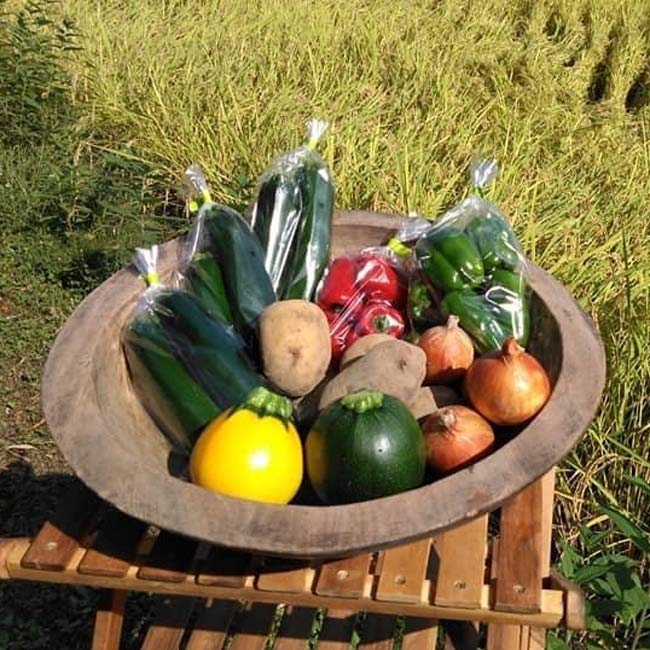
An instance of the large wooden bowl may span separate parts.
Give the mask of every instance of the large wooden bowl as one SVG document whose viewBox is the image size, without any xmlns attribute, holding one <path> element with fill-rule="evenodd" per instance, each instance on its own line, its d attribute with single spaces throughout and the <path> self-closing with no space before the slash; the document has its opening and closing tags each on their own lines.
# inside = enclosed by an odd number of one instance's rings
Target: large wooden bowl
<svg viewBox="0 0 650 650">
<path fill-rule="evenodd" d="M 72 468 L 89 487 L 125 513 L 168 530 L 229 547 L 293 557 L 333 557 L 395 545 L 433 533 L 490 510 L 540 477 L 573 448 L 596 413 L 604 386 L 605 366 L 603 349 L 594 325 L 555 278 L 533 265 L 529 281 L 535 293 L 533 304 L 534 329 L 529 347 L 547 368 L 554 384 L 553 396 L 540 414 L 512 440 L 477 464 L 426 486 L 388 498 L 342 506 L 276 506 L 235 499 L 212 493 L 172 476 L 168 468 L 170 447 L 133 393 L 120 342 L 121 330 L 144 286 L 131 267 L 118 272 L 88 296 L 74 312 L 58 336 L 46 364 L 43 377 L 42 404 L 49 428 Z M 332 256 L 384 242 L 402 221 L 400 217 L 364 212 L 337 212 L 335 220 Z M 163 279 L 169 276 L 176 258 L 177 242 L 170 242 L 161 247 L 160 271 Z"/>
</svg>

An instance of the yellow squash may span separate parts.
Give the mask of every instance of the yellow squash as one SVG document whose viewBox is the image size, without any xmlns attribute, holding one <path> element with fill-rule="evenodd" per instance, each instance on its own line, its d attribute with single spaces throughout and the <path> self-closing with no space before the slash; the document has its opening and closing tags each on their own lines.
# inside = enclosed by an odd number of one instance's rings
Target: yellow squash
<svg viewBox="0 0 650 650">
<path fill-rule="evenodd" d="M 261 387 L 252 391 L 243 404 L 222 414 L 204 429 L 193 450 L 190 460 L 190 477 L 193 482 L 207 489 L 234 497 L 270 503 L 287 503 L 294 497 L 300 486 L 303 474 L 303 454 L 300 439 L 292 422 L 292 406 L 289 400 Z"/>
</svg>

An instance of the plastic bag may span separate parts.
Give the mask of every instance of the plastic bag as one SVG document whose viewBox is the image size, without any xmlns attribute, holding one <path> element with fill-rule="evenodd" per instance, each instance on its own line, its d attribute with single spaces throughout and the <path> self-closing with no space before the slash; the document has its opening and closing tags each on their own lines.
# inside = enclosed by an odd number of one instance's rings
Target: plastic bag
<svg viewBox="0 0 650 650">
<path fill-rule="evenodd" d="M 331 262 L 319 288 L 317 302 L 324 311 L 329 322 L 333 364 L 337 365 L 346 349 L 364 335 L 382 333 L 399 339 L 405 334 L 407 318 L 406 313 L 407 279 L 403 261 L 412 251 L 401 242 L 406 237 L 412 237 L 408 222 L 385 246 L 366 248 L 355 254 L 337 258 Z"/>
<path fill-rule="evenodd" d="M 212 201 L 205 177 L 198 166 L 193 165 L 185 172 L 185 181 L 193 197 L 189 208 L 197 212 L 194 222 L 181 250 L 176 279 L 177 285 L 191 292 L 198 298 L 209 313 L 228 325 L 232 324 L 252 349 L 254 345 L 257 321 L 262 311 L 277 299 L 264 265 L 264 253 L 257 238 L 249 225 L 241 215 L 232 209 Z"/>
<path fill-rule="evenodd" d="M 151 416 L 168 438 L 174 447 L 188 451 L 202 428 L 219 414 L 220 409 L 192 377 L 178 358 L 159 318 L 158 299 L 171 290 L 159 284 L 157 269 L 158 247 L 154 246 L 150 249 L 136 249 L 134 265 L 145 280 L 147 285 L 122 333 L 122 341 L 133 385 L 139 398 Z"/>
<path fill-rule="evenodd" d="M 461 325 L 473 339 L 477 350 L 481 353 L 499 349 L 507 337 L 514 336 L 523 347 L 527 344 L 530 328 L 529 302 L 530 292 L 526 280 L 527 262 L 519 243 L 507 220 L 496 207 L 484 198 L 484 189 L 495 177 L 498 171 L 497 163 L 491 159 L 473 162 L 470 173 L 475 193 L 426 226 L 422 224 L 414 251 L 420 281 L 427 286 L 441 317 L 445 318 L 452 314 L 458 316 Z M 412 322 L 421 328 L 424 321 L 430 320 L 432 312 L 420 285 L 416 281 L 410 289 L 410 312 Z"/>
<path fill-rule="evenodd" d="M 296 299 L 312 300 L 328 262 L 329 256 L 334 198 L 334 188 L 328 168 L 315 149 L 327 127 L 325 122 L 313 119 L 307 122 L 308 140 L 307 144 L 278 156 L 260 178 L 256 197 L 251 216 L 251 224 L 265 252 L 265 266 L 270 276 L 273 287 L 279 299 Z"/>
</svg>

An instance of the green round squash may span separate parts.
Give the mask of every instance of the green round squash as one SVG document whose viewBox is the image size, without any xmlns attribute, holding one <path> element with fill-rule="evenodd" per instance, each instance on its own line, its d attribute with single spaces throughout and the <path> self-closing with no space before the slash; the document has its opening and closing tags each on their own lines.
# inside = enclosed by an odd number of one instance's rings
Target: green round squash
<svg viewBox="0 0 650 650">
<path fill-rule="evenodd" d="M 418 487 L 424 480 L 426 454 L 424 439 L 418 423 L 410 411 L 400 400 L 377 391 L 362 390 L 342 398 L 325 409 L 314 424 L 306 439 L 306 463 L 308 476 L 318 496 L 327 504 L 339 504 L 363 501 L 383 497 Z"/>
</svg>

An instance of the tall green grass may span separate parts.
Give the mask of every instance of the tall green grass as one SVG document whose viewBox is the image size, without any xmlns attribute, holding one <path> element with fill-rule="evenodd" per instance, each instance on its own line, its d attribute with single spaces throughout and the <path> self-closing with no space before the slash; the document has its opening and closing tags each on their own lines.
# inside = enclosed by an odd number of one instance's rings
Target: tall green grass
<svg viewBox="0 0 650 650">
<path fill-rule="evenodd" d="M 73 83 L 68 95 L 75 114 L 75 140 L 91 160 L 150 160 L 158 178 L 177 179 L 190 161 L 203 165 L 218 199 L 245 205 L 261 170 L 277 152 L 297 144 L 304 136 L 304 120 L 314 114 L 332 122 L 322 150 L 335 176 L 338 207 L 421 213 L 433 217 L 467 193 L 469 160 L 477 152 L 498 157 L 502 172 L 489 195 L 511 219 L 531 259 L 561 279 L 598 323 L 607 350 L 608 382 L 601 412 L 578 447 L 561 467 L 556 521 L 559 553 L 564 541 L 590 562 L 618 549 L 641 561 L 636 573 L 648 585 L 648 559 L 624 537 L 609 531 L 601 504 L 608 504 L 642 522 L 650 510 L 649 495 L 624 477 L 629 474 L 650 480 L 650 245 L 650 145 L 650 6 L 646 0 L 483 0 L 378 1 L 364 0 L 251 0 L 246 2 L 161 0 L 63 0 L 62 7 L 78 29 L 80 50 L 63 59 Z M 102 218 L 88 226 L 73 203 L 55 217 L 64 220 L 64 232 L 99 229 L 114 247 L 130 245 L 137 233 L 153 228 L 154 219 L 125 202 L 119 213 L 110 211 L 111 187 L 103 195 Z M 623 648 L 644 642 L 637 623 L 614 612 L 605 619 Z M 602 635 L 591 639 L 599 647 L 615 647 Z M 605 532 L 596 545 L 587 534 Z M 581 636 L 574 647 L 585 647 Z"/>
</svg>

